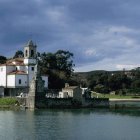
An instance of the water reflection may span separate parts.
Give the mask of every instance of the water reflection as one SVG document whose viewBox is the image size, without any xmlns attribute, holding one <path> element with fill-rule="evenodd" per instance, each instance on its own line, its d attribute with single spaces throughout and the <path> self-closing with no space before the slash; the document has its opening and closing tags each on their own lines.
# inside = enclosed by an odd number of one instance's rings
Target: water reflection
<svg viewBox="0 0 140 140">
<path fill-rule="evenodd" d="M 11 110 L 0 111 L 0 140 L 10 139 L 11 140 L 19 139 L 20 140 L 28 139 L 32 140 L 57 139 L 67 140 L 76 139 L 85 140 L 91 139 L 110 140 L 114 139 L 115 140 L 119 140 L 123 139 L 132 140 L 132 139 L 139 140 L 140 118 L 140 110 L 138 109 L 130 108 L 131 104 L 133 107 L 134 105 L 138 107 L 140 104 L 125 103 L 125 104 L 118 103 L 113 105 L 121 107 L 113 107 L 106 109 L 64 109 L 65 110 L 59 109 L 39 110 L 31 111 L 27 110 L 23 111 L 9 111 Z M 123 106 L 127 106 L 126 108 Z"/>
<path fill-rule="evenodd" d="M 126 102 L 118 101 L 120 102 L 116 101 L 118 102 L 111 102 L 110 105 L 110 110 L 109 111 L 113 113 L 118 114 L 118 113 L 122 115 L 135 116 L 139 117 L 140 115 L 140 102 L 135 102 L 131 101 L 133 102 L 128 101 L 130 102 Z"/>
<path fill-rule="evenodd" d="M 12 139 L 23 139 L 25 136 L 25 131 L 26 133 L 26 137 L 29 139 L 33 139 L 35 138 L 33 134 L 32 136 L 32 132 L 34 132 L 35 123 L 34 122 L 34 112 L 17 111 L 0 111 L 0 138 L 1 140 L 5 139 L 3 140 Z"/>
</svg>

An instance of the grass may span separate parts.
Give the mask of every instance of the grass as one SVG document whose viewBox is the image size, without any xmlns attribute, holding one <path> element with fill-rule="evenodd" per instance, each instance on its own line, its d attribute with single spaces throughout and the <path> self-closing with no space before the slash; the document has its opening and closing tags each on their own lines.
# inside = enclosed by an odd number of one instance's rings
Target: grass
<svg viewBox="0 0 140 140">
<path fill-rule="evenodd" d="M 139 99 L 140 97 L 140 96 L 126 95 L 117 95 L 103 94 L 93 92 L 92 95 L 92 97 L 97 97 L 95 98 L 99 97 L 97 98 L 103 98 L 116 99 Z"/>
<path fill-rule="evenodd" d="M 9 97 L 5 98 L 0 98 L 0 106 L 7 106 L 5 105 L 10 106 L 15 105 L 17 102 L 16 98 L 12 98 Z"/>
</svg>

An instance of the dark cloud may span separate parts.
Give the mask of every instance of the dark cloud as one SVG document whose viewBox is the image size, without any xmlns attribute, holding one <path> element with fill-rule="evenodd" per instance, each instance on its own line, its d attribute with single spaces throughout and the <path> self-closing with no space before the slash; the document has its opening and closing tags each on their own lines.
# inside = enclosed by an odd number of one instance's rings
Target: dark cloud
<svg viewBox="0 0 140 140">
<path fill-rule="evenodd" d="M 118 65 L 133 63 L 137 64 L 139 63 L 136 59 L 140 59 L 138 53 L 140 50 L 139 44 L 140 42 L 140 22 L 139 18 L 140 16 L 140 12 L 139 8 L 140 2 L 139 0 L 75 0 L 28 0 L 29 1 L 21 0 L 1 0 L 0 3 L 0 49 L 0 54 L 12 56 L 14 52 L 18 49 L 22 49 L 23 47 L 30 38 L 37 43 L 39 51 L 44 52 L 54 52 L 59 49 L 63 49 L 68 50 L 74 53 L 74 59 L 77 66 L 76 70 L 86 70 L 99 68 L 104 69 L 116 69 Z M 134 55 L 138 57 L 130 57 Z"/>
</svg>

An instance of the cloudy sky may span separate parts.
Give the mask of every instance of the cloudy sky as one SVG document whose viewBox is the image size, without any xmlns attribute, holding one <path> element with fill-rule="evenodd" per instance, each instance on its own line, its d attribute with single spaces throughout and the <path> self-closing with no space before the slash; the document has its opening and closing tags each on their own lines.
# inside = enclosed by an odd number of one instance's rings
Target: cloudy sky
<svg viewBox="0 0 140 140">
<path fill-rule="evenodd" d="M 26 0 L 0 0 L 0 55 L 4 55 L 8 57 L 13 56 L 16 50 L 22 50 L 24 45 L 31 39 L 38 45 L 38 51 L 43 52 L 54 52 L 60 49 L 66 50 L 70 51 L 74 53 L 74 63 L 76 64 L 75 71 L 81 71 L 100 70 L 98 69 L 107 70 L 119 70 L 124 68 L 129 69 L 140 66 L 140 0 Z"/>
</svg>

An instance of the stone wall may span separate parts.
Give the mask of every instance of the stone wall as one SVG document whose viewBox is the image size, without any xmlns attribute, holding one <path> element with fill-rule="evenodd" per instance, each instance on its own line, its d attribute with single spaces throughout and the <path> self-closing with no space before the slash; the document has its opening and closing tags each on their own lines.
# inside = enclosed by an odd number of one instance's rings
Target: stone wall
<svg viewBox="0 0 140 140">
<path fill-rule="evenodd" d="M 109 99 L 107 98 L 86 98 L 82 100 L 82 107 L 109 107 Z"/>
<path fill-rule="evenodd" d="M 108 108 L 109 106 L 109 99 L 105 98 L 106 99 L 100 98 L 92 98 L 84 99 L 83 98 L 82 103 L 78 101 L 74 100 L 71 98 L 46 98 L 42 96 L 36 96 L 35 99 L 35 108 Z M 28 100 L 24 101 L 26 100 L 23 98 L 17 100 L 19 101 L 21 105 L 30 106 L 26 104 L 28 104 Z"/>
<path fill-rule="evenodd" d="M 86 108 L 91 107 L 91 108 L 98 107 L 109 107 L 109 99 L 97 98 L 95 98 L 83 99 L 82 102 L 76 101 L 78 100 L 74 100 L 71 98 L 44 98 L 40 96 L 39 98 L 39 96 L 37 97 L 36 98 L 36 105 L 34 105 L 38 108 L 84 108 L 88 107 Z"/>
<path fill-rule="evenodd" d="M 34 105 L 38 108 L 71 108 L 72 106 L 72 99 L 70 98 L 48 98 L 36 97 L 36 105 Z"/>
</svg>

